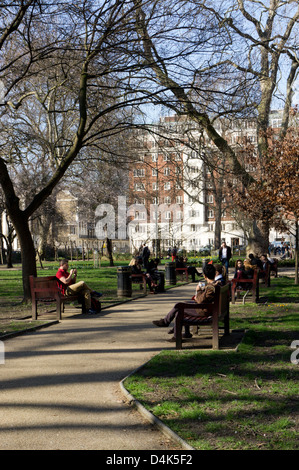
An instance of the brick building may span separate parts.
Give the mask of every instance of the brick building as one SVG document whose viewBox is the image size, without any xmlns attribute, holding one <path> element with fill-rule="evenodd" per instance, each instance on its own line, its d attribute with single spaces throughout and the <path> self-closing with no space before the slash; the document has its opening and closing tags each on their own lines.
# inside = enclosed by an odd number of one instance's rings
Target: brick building
<svg viewBox="0 0 299 470">
<path fill-rule="evenodd" d="M 238 184 L 237 179 L 226 172 L 225 163 L 214 145 L 208 141 L 202 130 L 185 116 L 169 116 L 160 119 L 159 123 L 140 130 L 136 133 L 134 150 L 136 159 L 130 171 L 129 177 L 131 194 L 130 199 L 131 208 L 130 215 L 132 220 L 128 234 L 132 251 L 139 248 L 146 241 L 153 251 L 166 250 L 175 245 L 188 251 L 197 250 L 208 245 L 214 245 L 215 225 L 220 219 L 221 229 L 221 240 L 225 240 L 229 246 L 245 245 L 247 227 L 243 215 L 239 214 L 229 197 L 228 180 L 234 185 Z M 257 132 L 255 119 L 222 120 L 217 123 L 217 130 L 239 154 L 241 159 L 243 152 L 246 159 L 245 145 L 250 145 L 254 148 L 257 144 Z M 281 124 L 281 113 L 274 110 L 271 114 L 270 126 L 277 129 Z M 254 159 L 249 162 L 243 161 L 246 171 L 254 173 L 256 171 Z M 270 242 L 279 235 L 274 231 L 270 232 Z M 212 176 L 216 168 L 218 177 L 216 183 Z M 217 216 L 219 209 L 221 214 Z"/>
</svg>

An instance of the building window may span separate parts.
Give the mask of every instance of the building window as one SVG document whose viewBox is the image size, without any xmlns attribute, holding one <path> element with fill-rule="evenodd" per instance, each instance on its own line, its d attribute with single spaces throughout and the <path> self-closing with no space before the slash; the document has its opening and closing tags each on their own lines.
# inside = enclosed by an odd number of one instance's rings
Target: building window
<svg viewBox="0 0 299 470">
<path fill-rule="evenodd" d="M 153 168 L 152 171 L 152 176 L 158 176 L 158 170 Z"/>
<path fill-rule="evenodd" d="M 153 197 L 153 203 L 154 205 L 158 205 L 159 203 L 159 197 Z"/>
<path fill-rule="evenodd" d="M 171 204 L 171 197 L 168 196 L 164 198 L 164 203 L 167 204 Z"/>
<path fill-rule="evenodd" d="M 152 189 L 155 190 L 159 190 L 159 184 L 155 182 L 152 184 Z"/>
<path fill-rule="evenodd" d="M 145 169 L 134 169 L 133 173 L 134 175 L 134 177 L 144 177 L 145 175 Z"/>
<path fill-rule="evenodd" d="M 135 214 L 135 220 L 145 220 L 146 216 L 145 218 L 145 213 L 143 212 L 136 211 Z"/>
<path fill-rule="evenodd" d="M 164 190 L 170 190 L 171 189 L 171 185 L 170 182 L 165 182 L 164 185 Z"/>
<path fill-rule="evenodd" d="M 214 211 L 210 209 L 209 211 L 208 209 L 208 218 L 214 218 Z"/>
<path fill-rule="evenodd" d="M 176 203 L 178 204 L 182 204 L 183 202 L 183 197 L 181 196 L 176 196 Z"/>
<path fill-rule="evenodd" d="M 200 215 L 199 211 L 193 209 L 189 211 L 189 217 L 199 217 Z"/>
<path fill-rule="evenodd" d="M 144 184 L 142 183 L 135 183 L 134 187 L 135 191 L 144 191 L 145 189 Z"/>
<path fill-rule="evenodd" d="M 170 170 L 167 166 L 165 169 L 164 167 L 164 174 L 165 176 L 169 176 L 170 174 Z"/>
</svg>

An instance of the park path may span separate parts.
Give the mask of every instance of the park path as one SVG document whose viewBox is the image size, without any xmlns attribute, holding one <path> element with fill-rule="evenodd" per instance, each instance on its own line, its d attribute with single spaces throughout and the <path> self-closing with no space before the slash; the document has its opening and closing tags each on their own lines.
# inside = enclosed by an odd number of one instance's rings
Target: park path
<svg viewBox="0 0 299 470">
<path fill-rule="evenodd" d="M 180 449 L 179 445 L 171 440 L 147 422 L 138 412 L 127 405 L 119 385 L 120 381 L 163 349 L 174 348 L 172 344 L 166 342 L 167 330 L 154 327 L 152 321 L 165 315 L 176 301 L 191 298 L 196 284 L 190 284 L 170 290 L 166 293 L 142 298 L 110 308 L 95 316 L 74 315 L 66 306 L 69 315 L 58 324 L 5 341 L 5 364 L 0 365 L 0 405 L 1 409 L 0 432 L 0 450 L 16 449 L 21 450 L 72 450 L 159 450 Z"/>
</svg>

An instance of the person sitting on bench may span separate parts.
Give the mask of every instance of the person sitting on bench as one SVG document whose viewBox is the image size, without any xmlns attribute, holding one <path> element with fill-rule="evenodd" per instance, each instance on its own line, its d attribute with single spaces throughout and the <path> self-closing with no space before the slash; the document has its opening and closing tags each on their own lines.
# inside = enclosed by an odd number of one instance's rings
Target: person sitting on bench
<svg viewBox="0 0 299 470">
<path fill-rule="evenodd" d="M 92 289 L 83 281 L 76 282 L 77 273 L 77 269 L 72 269 L 68 272 L 68 259 L 64 259 L 60 261 L 60 266 L 56 274 L 56 277 L 59 281 L 59 286 L 61 290 L 63 295 L 67 296 L 68 295 L 81 294 L 84 300 L 84 304 L 82 306 L 82 312 L 84 313 L 93 314 L 98 312 L 91 309 L 91 294 L 101 296 L 102 294 L 97 292 Z"/>
<path fill-rule="evenodd" d="M 188 301 L 188 303 L 199 303 L 213 303 L 215 296 L 215 275 L 216 271 L 214 266 L 210 264 L 206 264 L 203 269 L 203 274 L 207 285 L 201 287 L 197 286 L 196 290 L 196 294 L 193 301 Z M 189 322 L 191 326 L 195 320 L 200 323 L 205 323 L 211 320 L 210 319 L 207 309 L 200 309 L 200 307 L 197 309 L 184 309 L 184 321 Z M 178 308 L 178 304 L 175 304 L 174 306 L 167 315 L 159 320 L 153 321 L 153 324 L 158 327 L 168 327 L 175 318 L 179 310 Z M 189 325 L 185 325 L 185 333 L 182 337 L 192 337 L 189 330 Z M 176 331 L 174 325 L 174 336 L 168 341 L 176 341 Z"/>
</svg>

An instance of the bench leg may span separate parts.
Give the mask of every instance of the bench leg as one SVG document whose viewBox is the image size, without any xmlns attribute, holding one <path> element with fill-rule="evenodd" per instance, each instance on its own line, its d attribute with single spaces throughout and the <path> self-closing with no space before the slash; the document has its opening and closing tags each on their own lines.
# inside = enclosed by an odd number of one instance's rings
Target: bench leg
<svg viewBox="0 0 299 470">
<path fill-rule="evenodd" d="M 37 301 L 33 299 L 32 302 L 32 318 L 33 320 L 37 320 Z"/>
<path fill-rule="evenodd" d="M 61 303 L 59 299 L 57 299 L 56 302 L 56 316 L 57 320 L 61 320 L 62 316 L 61 311 Z"/>
<path fill-rule="evenodd" d="M 178 312 L 175 319 L 176 326 L 175 324 L 176 336 L 176 349 L 178 350 L 182 349 L 182 326 L 183 312 Z"/>
<path fill-rule="evenodd" d="M 212 327 L 212 349 L 214 349 L 218 350 L 219 348 L 219 333 L 218 322 L 218 318 L 217 316 L 213 316 Z"/>
<path fill-rule="evenodd" d="M 232 304 L 235 304 L 235 287 L 233 284 L 231 291 L 231 300 Z"/>
<path fill-rule="evenodd" d="M 177 329 L 176 334 L 176 348 L 177 350 L 181 350 L 182 348 L 182 329 L 179 329 L 179 332 Z"/>
</svg>

